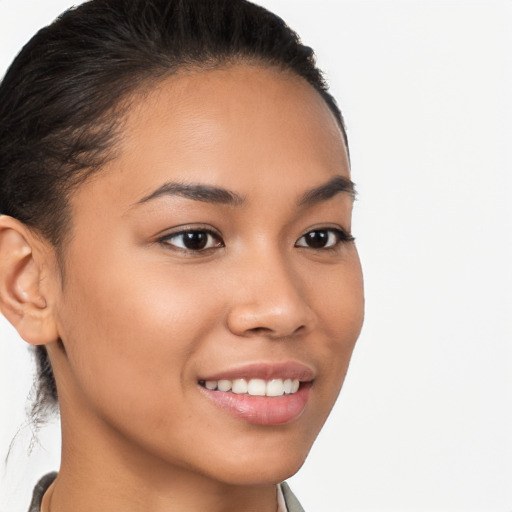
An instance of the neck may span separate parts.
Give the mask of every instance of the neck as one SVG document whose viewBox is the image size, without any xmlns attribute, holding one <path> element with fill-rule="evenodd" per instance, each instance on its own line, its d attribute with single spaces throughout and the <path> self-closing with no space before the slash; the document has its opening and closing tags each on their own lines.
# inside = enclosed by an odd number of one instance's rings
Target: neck
<svg viewBox="0 0 512 512">
<path fill-rule="evenodd" d="M 275 484 L 253 485 L 236 485 L 219 481 L 210 475 L 204 475 L 171 463 L 135 445 L 132 440 L 128 440 L 98 419 L 86 421 L 81 417 L 79 426 L 64 415 L 62 419 L 63 440 L 61 469 L 50 493 L 46 495 L 43 505 L 48 505 L 51 497 L 51 508 L 41 508 L 45 512 L 89 512 L 96 509 L 105 512 L 167 512 L 171 510 L 175 512 L 228 512 L 246 510 L 258 510 L 264 512 L 276 512 L 276 488 Z"/>
</svg>

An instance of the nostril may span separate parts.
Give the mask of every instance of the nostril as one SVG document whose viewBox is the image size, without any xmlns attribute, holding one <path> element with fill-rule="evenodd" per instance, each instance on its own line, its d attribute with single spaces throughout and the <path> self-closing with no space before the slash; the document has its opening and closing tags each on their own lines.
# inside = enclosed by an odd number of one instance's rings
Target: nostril
<svg viewBox="0 0 512 512">
<path fill-rule="evenodd" d="M 275 329 L 264 327 L 256 327 L 246 330 L 247 334 L 257 336 L 266 336 L 274 338 L 284 338 L 298 334 L 306 330 L 306 325 L 301 325 L 293 330 L 287 330 L 286 332 Z"/>
<path fill-rule="evenodd" d="M 275 339 L 289 337 L 304 333 L 313 329 L 316 323 L 316 316 L 312 309 L 301 299 L 297 296 L 289 296 L 287 301 L 267 298 L 252 302 L 237 304 L 230 308 L 226 320 L 228 329 L 235 334 L 241 336 L 264 336 Z"/>
<path fill-rule="evenodd" d="M 260 336 L 269 335 L 273 334 L 273 333 L 272 329 L 263 327 L 257 327 L 246 330 L 248 333 Z"/>
</svg>

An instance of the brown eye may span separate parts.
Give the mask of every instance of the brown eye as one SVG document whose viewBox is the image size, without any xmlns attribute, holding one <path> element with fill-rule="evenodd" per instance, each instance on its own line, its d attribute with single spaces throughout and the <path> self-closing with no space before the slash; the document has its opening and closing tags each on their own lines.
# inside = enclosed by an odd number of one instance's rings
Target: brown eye
<svg viewBox="0 0 512 512">
<path fill-rule="evenodd" d="M 333 247 L 342 242 L 350 242 L 354 240 L 352 236 L 338 229 L 316 229 L 318 230 L 313 230 L 305 234 L 297 240 L 295 245 L 299 247 L 306 247 L 314 249 L 325 249 Z"/>
<path fill-rule="evenodd" d="M 306 245 L 312 248 L 319 249 L 325 247 L 329 243 L 329 238 L 330 232 L 323 230 L 319 230 L 317 231 L 313 231 L 308 233 L 304 236 L 304 240 Z"/>
<path fill-rule="evenodd" d="M 217 247 L 222 247 L 224 242 L 213 232 L 205 230 L 188 230 L 166 236 L 161 241 L 164 243 L 183 250 L 194 251 L 200 251 Z"/>
<path fill-rule="evenodd" d="M 200 250 L 204 249 L 207 245 L 208 241 L 208 234 L 201 232 L 193 232 L 189 233 L 186 233 L 182 235 L 183 244 L 185 248 L 192 250 Z"/>
</svg>

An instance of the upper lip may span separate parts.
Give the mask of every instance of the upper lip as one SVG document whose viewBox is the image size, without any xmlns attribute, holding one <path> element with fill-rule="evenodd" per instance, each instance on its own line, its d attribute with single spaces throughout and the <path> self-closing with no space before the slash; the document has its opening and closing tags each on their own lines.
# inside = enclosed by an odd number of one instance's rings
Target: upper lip
<svg viewBox="0 0 512 512">
<path fill-rule="evenodd" d="M 291 361 L 286 362 L 266 363 L 251 363 L 223 370 L 200 378 L 200 380 L 205 381 L 232 380 L 241 378 L 248 379 L 261 379 L 265 380 L 278 379 L 295 379 L 305 382 L 313 380 L 315 376 L 315 372 L 309 366 L 302 363 Z"/>
</svg>

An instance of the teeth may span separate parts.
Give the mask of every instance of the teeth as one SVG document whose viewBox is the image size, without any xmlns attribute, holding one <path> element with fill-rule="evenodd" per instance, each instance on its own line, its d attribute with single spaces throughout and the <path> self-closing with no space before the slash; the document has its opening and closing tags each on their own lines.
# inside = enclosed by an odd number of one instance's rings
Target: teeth
<svg viewBox="0 0 512 512">
<path fill-rule="evenodd" d="M 232 383 L 232 392 L 238 394 L 243 394 L 247 393 L 248 389 L 247 381 L 244 379 L 234 379 Z"/>
<path fill-rule="evenodd" d="M 276 379 L 269 381 L 266 386 L 266 395 L 269 396 L 281 396 L 285 393 L 285 389 L 284 384 L 282 379 Z"/>
<path fill-rule="evenodd" d="M 267 381 L 260 379 L 239 379 L 229 380 L 224 379 L 217 381 L 202 381 L 201 384 L 208 389 L 226 392 L 230 391 L 236 394 L 248 394 L 254 396 L 262 396 L 275 397 L 287 394 L 292 394 L 297 392 L 300 386 L 300 381 L 297 379 L 274 379 Z"/>
<path fill-rule="evenodd" d="M 232 386 L 232 382 L 229 380 L 219 380 L 217 385 L 216 388 L 217 389 L 220 391 L 227 392 L 231 390 Z"/>
<path fill-rule="evenodd" d="M 248 392 L 250 395 L 259 396 L 265 396 L 266 394 L 266 383 L 264 380 L 260 379 L 251 379 L 248 383 Z"/>
</svg>

